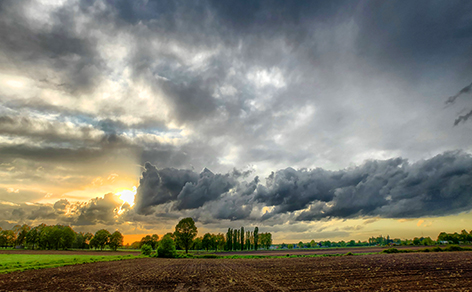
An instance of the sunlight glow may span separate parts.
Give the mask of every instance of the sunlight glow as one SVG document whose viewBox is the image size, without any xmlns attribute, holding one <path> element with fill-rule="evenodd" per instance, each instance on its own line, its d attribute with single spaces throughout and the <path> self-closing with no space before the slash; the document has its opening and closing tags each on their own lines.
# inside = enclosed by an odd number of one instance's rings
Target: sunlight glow
<svg viewBox="0 0 472 292">
<path fill-rule="evenodd" d="M 21 88 L 23 87 L 23 83 L 19 81 L 15 80 L 10 80 L 6 81 L 6 84 L 11 87 L 17 88 Z"/>
<path fill-rule="evenodd" d="M 125 190 L 127 189 L 115 193 L 124 203 L 128 203 L 131 207 L 135 204 L 134 203 L 136 192 L 137 190 L 135 186 L 133 186 L 133 190 Z"/>
</svg>

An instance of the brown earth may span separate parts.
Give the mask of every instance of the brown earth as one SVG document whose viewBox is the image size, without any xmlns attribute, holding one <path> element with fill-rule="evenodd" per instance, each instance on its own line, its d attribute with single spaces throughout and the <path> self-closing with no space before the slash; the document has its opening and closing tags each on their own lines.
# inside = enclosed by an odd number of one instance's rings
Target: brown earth
<svg viewBox="0 0 472 292">
<path fill-rule="evenodd" d="M 276 256 L 285 256 L 286 254 L 293 255 L 311 255 L 334 254 L 345 254 L 349 252 L 354 253 L 370 253 L 381 252 L 388 247 L 381 247 L 373 246 L 371 247 L 352 247 L 342 248 L 302 249 L 283 249 L 271 250 L 245 251 L 219 252 L 216 254 L 220 256 L 239 255 L 253 255 Z M 394 248 L 401 250 L 415 250 L 427 248 L 427 246 L 395 246 Z"/>
<path fill-rule="evenodd" d="M 381 254 L 356 256 L 326 257 L 242 259 L 167 259 L 147 258 L 113 262 L 101 262 L 56 268 L 12 273 L 0 275 L 0 291 L 81 291 L 85 290 L 108 291 L 293 291 L 426 291 L 472 291 L 472 252 L 444 252 L 434 253 Z"/>
</svg>

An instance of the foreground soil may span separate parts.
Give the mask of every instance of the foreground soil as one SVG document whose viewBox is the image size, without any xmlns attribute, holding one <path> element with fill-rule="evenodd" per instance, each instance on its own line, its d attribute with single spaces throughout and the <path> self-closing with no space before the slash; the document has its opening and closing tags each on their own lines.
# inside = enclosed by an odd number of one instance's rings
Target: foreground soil
<svg viewBox="0 0 472 292">
<path fill-rule="evenodd" d="M 274 256 L 297 255 L 312 255 L 335 254 L 345 254 L 349 252 L 354 253 L 376 253 L 381 252 L 388 247 L 371 246 L 373 247 L 357 247 L 335 248 L 326 248 L 304 249 L 288 249 L 266 250 L 260 250 L 256 251 L 252 250 L 248 251 L 239 251 L 223 252 L 219 252 L 216 254 L 220 256 L 241 255 L 253 255 Z M 403 250 L 417 250 L 426 248 L 426 246 L 395 246 L 396 249 Z"/>
<path fill-rule="evenodd" d="M 81 291 L 86 290 L 109 291 L 293 291 L 412 291 L 426 290 L 441 291 L 472 291 L 472 252 L 446 252 L 435 253 L 381 254 L 355 256 L 298 258 L 230 259 L 165 259 L 147 258 L 114 262 L 102 262 L 48 269 L 27 271 L 0 275 L 0 291 Z"/>
</svg>

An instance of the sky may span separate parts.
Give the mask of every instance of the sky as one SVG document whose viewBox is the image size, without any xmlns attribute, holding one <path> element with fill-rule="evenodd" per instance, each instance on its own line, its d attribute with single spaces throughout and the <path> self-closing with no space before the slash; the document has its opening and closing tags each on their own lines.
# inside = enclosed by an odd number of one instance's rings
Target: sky
<svg viewBox="0 0 472 292">
<path fill-rule="evenodd" d="M 67 224 L 77 231 L 119 230 L 127 236 L 171 232 L 182 217 L 193 217 L 200 232 L 224 233 L 228 228 L 258 228 L 262 232 L 271 232 L 275 243 L 317 240 L 367 240 L 370 236 L 389 235 L 393 238 L 437 237 L 438 233 L 472 229 L 472 104 L 472 1 L 220 1 L 84 0 L 0 1 L 0 208 L 0 228 L 10 228 L 17 224 Z"/>
</svg>

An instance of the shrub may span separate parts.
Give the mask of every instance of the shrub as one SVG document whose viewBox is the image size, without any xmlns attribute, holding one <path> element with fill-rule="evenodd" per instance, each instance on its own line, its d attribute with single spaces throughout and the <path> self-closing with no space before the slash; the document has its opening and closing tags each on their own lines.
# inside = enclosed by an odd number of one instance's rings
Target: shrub
<svg viewBox="0 0 472 292">
<path fill-rule="evenodd" d="M 218 258 L 218 256 L 214 254 L 203 254 L 205 255 L 201 255 L 200 258 Z"/>
<path fill-rule="evenodd" d="M 349 252 L 344 255 L 348 256 L 352 256 L 354 254 L 351 252 Z"/>
<path fill-rule="evenodd" d="M 398 249 L 394 248 L 391 248 L 383 250 L 383 253 L 389 253 L 387 254 L 394 253 L 399 253 L 400 251 Z"/>
<path fill-rule="evenodd" d="M 157 257 L 171 258 L 175 258 L 177 256 L 176 249 L 174 241 L 169 235 L 165 235 L 162 239 L 159 245 L 157 253 Z"/>
<path fill-rule="evenodd" d="M 175 255 L 177 256 L 175 257 L 180 258 L 194 258 L 196 257 L 192 254 L 179 253 Z"/>
<path fill-rule="evenodd" d="M 147 255 L 147 256 L 151 255 L 152 250 L 152 246 L 147 244 L 143 244 L 141 248 L 141 252 L 143 255 Z"/>
<path fill-rule="evenodd" d="M 457 245 L 452 245 L 447 247 L 443 250 L 448 251 L 461 251 L 464 249 Z"/>
<path fill-rule="evenodd" d="M 431 249 L 433 250 L 432 251 L 437 252 L 441 252 L 444 250 L 439 247 L 435 247 Z"/>
</svg>

